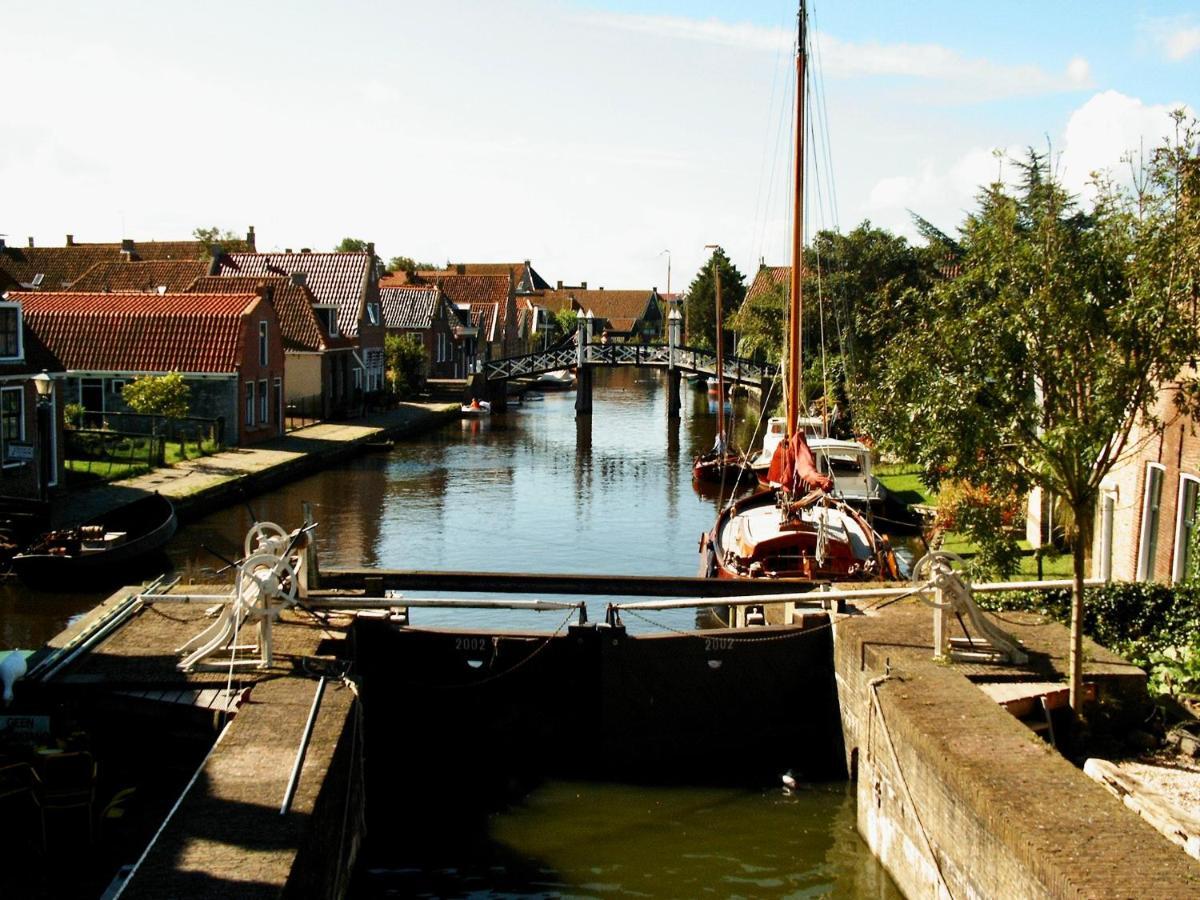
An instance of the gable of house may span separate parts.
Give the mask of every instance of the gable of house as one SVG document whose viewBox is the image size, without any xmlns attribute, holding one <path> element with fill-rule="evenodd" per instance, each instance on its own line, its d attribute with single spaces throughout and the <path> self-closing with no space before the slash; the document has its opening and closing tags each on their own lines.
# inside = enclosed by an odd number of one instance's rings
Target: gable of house
<svg viewBox="0 0 1200 900">
<path fill-rule="evenodd" d="M 337 329 L 340 335 L 358 337 L 360 322 L 369 315 L 368 303 L 376 303 L 378 299 L 374 277 L 374 252 L 331 253 L 226 253 L 219 258 L 217 275 L 266 278 L 289 277 L 301 273 L 305 284 L 318 304 L 335 308 Z"/>
<path fill-rule="evenodd" d="M 439 290 L 434 285 L 416 286 L 380 287 L 380 301 L 384 325 L 388 330 L 426 330 L 432 327 L 434 320 L 440 311 L 444 301 Z"/>
<path fill-rule="evenodd" d="M 236 294 L 255 293 L 260 286 L 270 288 L 270 298 L 279 320 L 284 349 L 299 352 L 316 352 L 349 346 L 352 342 L 349 338 L 331 338 L 313 307 L 314 298 L 307 286 L 289 278 L 261 278 L 241 276 L 201 276 L 189 285 L 185 292 L 189 294 Z"/>
<path fill-rule="evenodd" d="M 562 298 L 567 297 L 570 302 L 570 307 L 592 313 L 598 321 L 603 320 L 602 329 L 621 334 L 631 334 L 642 322 L 662 320 L 658 309 L 656 292 L 652 290 L 589 290 L 565 289 L 561 291 L 547 292 L 541 297 L 548 309 L 556 310 L 568 307 Z"/>
<path fill-rule="evenodd" d="M 752 282 L 747 291 L 743 302 L 748 304 L 755 302 L 775 289 L 781 287 L 786 295 L 790 288 L 791 271 L 789 266 L 769 266 L 763 265 L 758 269 Z"/>
</svg>

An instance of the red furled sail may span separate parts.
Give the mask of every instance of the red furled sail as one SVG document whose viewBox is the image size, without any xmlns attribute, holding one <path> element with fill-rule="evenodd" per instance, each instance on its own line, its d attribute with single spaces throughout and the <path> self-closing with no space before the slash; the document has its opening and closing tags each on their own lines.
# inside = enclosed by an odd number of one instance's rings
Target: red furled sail
<svg viewBox="0 0 1200 900">
<path fill-rule="evenodd" d="M 829 492 L 833 487 L 833 479 L 818 472 L 815 458 L 807 443 L 803 431 L 797 430 L 785 441 L 780 442 L 773 455 L 768 472 L 768 478 L 771 483 L 779 484 L 794 497 L 818 489 Z"/>
</svg>

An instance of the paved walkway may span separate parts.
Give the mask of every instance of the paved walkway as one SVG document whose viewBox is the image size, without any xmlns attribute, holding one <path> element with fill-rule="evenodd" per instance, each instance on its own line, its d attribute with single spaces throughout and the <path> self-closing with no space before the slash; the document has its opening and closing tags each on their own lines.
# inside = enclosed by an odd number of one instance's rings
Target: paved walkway
<svg viewBox="0 0 1200 900">
<path fill-rule="evenodd" d="M 223 494 L 238 485 L 249 490 L 258 479 L 287 480 L 286 473 L 292 471 L 296 478 L 313 470 L 323 460 L 332 460 L 356 451 L 353 445 L 374 439 L 383 439 L 430 427 L 458 413 L 458 404 L 434 403 L 405 403 L 394 409 L 349 422 L 323 423 L 300 429 L 278 438 L 249 447 L 235 448 L 56 498 L 52 513 L 55 526 L 62 527 L 92 518 L 146 493 L 157 491 L 185 508 L 199 508 L 207 497 Z"/>
</svg>

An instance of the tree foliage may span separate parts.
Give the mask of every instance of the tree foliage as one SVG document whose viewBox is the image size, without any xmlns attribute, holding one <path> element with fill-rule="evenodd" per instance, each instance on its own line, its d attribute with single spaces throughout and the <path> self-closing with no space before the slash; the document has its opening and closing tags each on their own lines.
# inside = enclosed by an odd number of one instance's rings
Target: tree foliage
<svg viewBox="0 0 1200 900">
<path fill-rule="evenodd" d="M 334 248 L 334 252 L 343 253 L 360 252 L 366 252 L 368 246 L 368 242 L 361 239 L 350 237 L 344 237 L 338 245 Z"/>
<path fill-rule="evenodd" d="M 719 274 L 722 297 L 722 310 L 726 335 L 726 347 L 732 353 L 731 317 L 742 305 L 746 290 L 743 276 L 721 248 L 717 248 L 697 274 L 688 289 L 686 302 L 688 331 L 684 342 L 691 346 L 715 347 L 715 285 L 713 277 L 713 267 L 714 261 Z"/>
<path fill-rule="evenodd" d="M 168 418 L 181 418 L 189 415 L 190 387 L 179 372 L 172 372 L 159 376 L 148 375 L 139 377 L 125 385 L 122 390 L 122 399 L 134 412 L 145 415 L 162 416 Z"/>
<path fill-rule="evenodd" d="M 411 274 L 419 270 L 429 270 L 437 267 L 429 263 L 417 262 L 414 258 L 406 256 L 396 256 L 389 259 L 386 268 L 389 273 L 404 272 Z"/>
<path fill-rule="evenodd" d="M 210 228 L 198 227 L 193 230 L 193 238 L 201 243 L 205 251 L 211 253 L 214 246 L 227 246 L 242 239 L 238 233 L 230 229 L 222 229 L 214 226 Z"/>
<path fill-rule="evenodd" d="M 576 329 L 578 324 L 577 317 L 577 311 L 572 308 L 565 308 L 555 313 L 554 316 L 557 326 L 563 335 L 567 335 L 573 333 Z"/>
<path fill-rule="evenodd" d="M 1195 154 L 1196 130 L 1179 115 L 1175 137 L 1154 153 L 1130 189 L 1099 176 L 1093 206 L 1085 211 L 1056 178 L 1046 159 L 1032 151 L 1017 165 L 1021 180 L 1015 190 L 997 182 L 984 189 L 961 230 L 958 272 L 935 283 L 914 316 L 884 347 L 868 411 L 872 431 L 885 447 L 923 466 L 926 483 L 935 488 L 947 479 L 963 480 L 1002 496 L 1039 485 L 1064 500 L 1074 515 L 1075 608 L 1073 617 L 1072 681 L 1078 684 L 1083 570 L 1100 483 L 1127 448 L 1134 425 L 1151 434 L 1163 426 L 1156 413 L 1160 386 L 1173 384 L 1180 406 L 1191 407 L 1197 377 L 1186 363 L 1200 353 L 1200 338 L 1192 310 L 1200 265 L 1200 175 Z"/>
<path fill-rule="evenodd" d="M 427 357 L 424 346 L 419 336 L 412 334 L 388 334 L 385 338 L 385 358 L 387 367 L 390 371 L 394 393 L 401 398 L 408 398 L 416 395 L 422 387 L 427 376 Z"/>
</svg>

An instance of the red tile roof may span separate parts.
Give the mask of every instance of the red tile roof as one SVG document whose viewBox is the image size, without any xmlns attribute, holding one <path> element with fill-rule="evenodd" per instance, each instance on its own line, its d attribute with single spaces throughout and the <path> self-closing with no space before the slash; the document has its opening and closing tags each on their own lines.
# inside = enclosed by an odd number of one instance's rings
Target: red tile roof
<svg viewBox="0 0 1200 900">
<path fill-rule="evenodd" d="M 13 295 L 22 302 L 27 328 L 65 370 L 137 372 L 163 372 L 167 371 L 233 373 L 240 360 L 243 318 L 260 299 L 254 294 L 142 294 L 23 292 Z"/>
<path fill-rule="evenodd" d="M 546 291 L 540 299 L 548 309 L 557 310 L 567 308 L 566 303 L 572 301 L 577 308 L 582 308 L 585 313 L 592 312 L 598 318 L 606 321 L 610 330 L 618 332 L 631 332 L 639 321 L 645 318 L 653 297 L 653 290 L 583 290 L 565 288 L 561 291 Z"/>
<path fill-rule="evenodd" d="M 290 276 L 294 273 L 304 273 L 306 285 L 319 304 L 337 306 L 338 332 L 351 337 L 356 336 L 370 282 L 374 259 L 369 253 L 234 253 L 225 255 L 221 258 L 219 275 L 266 277 Z"/>
<path fill-rule="evenodd" d="M 790 288 L 791 270 L 789 266 L 760 266 L 756 273 L 753 281 L 747 291 L 743 303 L 749 303 L 754 302 L 774 288 L 782 286 L 785 296 Z"/>
<path fill-rule="evenodd" d="M 156 291 L 163 286 L 169 292 L 182 292 L 198 278 L 207 275 L 210 263 L 203 260 L 160 260 L 158 261 L 100 262 L 93 265 L 78 279 L 71 284 L 69 289 L 74 292 Z"/>
<path fill-rule="evenodd" d="M 522 262 L 500 263 L 448 263 L 444 269 L 419 270 L 416 274 L 424 278 L 433 279 L 450 275 L 512 275 L 516 291 L 524 293 L 550 289 L 550 284 L 546 282 L 527 260 Z"/>
<path fill-rule="evenodd" d="M 188 294 L 239 294 L 254 293 L 259 285 L 272 288 L 272 302 L 278 315 L 285 350 L 312 352 L 351 346 L 353 341 L 346 337 L 330 338 L 313 307 L 314 298 L 306 286 L 293 283 L 289 278 L 263 278 L 240 276 L 205 276 L 196 279 L 187 289 Z"/>
<path fill-rule="evenodd" d="M 435 284 L 440 287 L 446 299 L 460 309 L 470 308 L 472 321 L 480 330 L 480 339 L 489 342 L 501 339 L 506 320 L 510 290 L 510 278 L 506 275 L 489 274 L 477 275 L 437 275 L 427 279 L 419 274 L 411 278 L 403 273 L 397 273 L 380 281 L 381 288 L 408 285 Z"/>
<path fill-rule="evenodd" d="M 113 246 L 84 246 L 27 248 L 7 246 L 0 250 L 0 268 L 24 290 L 60 291 L 69 286 L 94 265 L 101 262 L 121 262 L 123 258 L 119 245 Z"/>
</svg>

